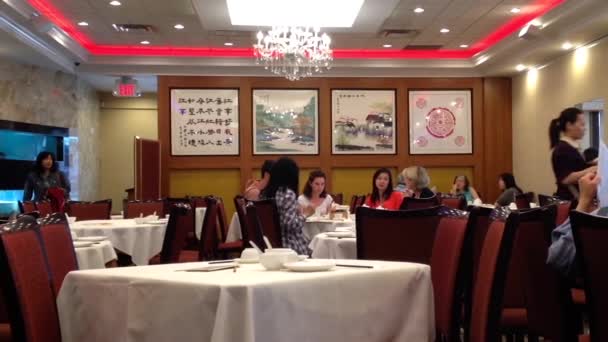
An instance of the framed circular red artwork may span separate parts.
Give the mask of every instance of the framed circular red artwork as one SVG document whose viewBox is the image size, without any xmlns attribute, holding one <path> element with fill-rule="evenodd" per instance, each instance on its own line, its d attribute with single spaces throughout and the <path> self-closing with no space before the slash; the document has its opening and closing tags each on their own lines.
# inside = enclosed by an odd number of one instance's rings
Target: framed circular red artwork
<svg viewBox="0 0 608 342">
<path fill-rule="evenodd" d="M 435 107 L 428 112 L 426 116 L 426 129 L 433 137 L 441 139 L 448 137 L 454 132 L 456 125 L 456 120 L 455 116 L 449 109 L 442 107 Z"/>
</svg>

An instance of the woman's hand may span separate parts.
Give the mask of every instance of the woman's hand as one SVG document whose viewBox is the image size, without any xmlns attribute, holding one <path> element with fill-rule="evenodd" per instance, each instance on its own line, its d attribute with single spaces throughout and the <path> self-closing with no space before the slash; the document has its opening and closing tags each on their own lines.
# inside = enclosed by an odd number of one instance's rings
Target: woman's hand
<svg viewBox="0 0 608 342">
<path fill-rule="evenodd" d="M 597 194 L 597 188 L 601 181 L 601 177 L 595 172 L 589 172 L 579 179 L 579 201 L 578 205 L 576 209 L 583 212 L 588 212 L 592 211 L 593 207 L 593 201 Z"/>
</svg>

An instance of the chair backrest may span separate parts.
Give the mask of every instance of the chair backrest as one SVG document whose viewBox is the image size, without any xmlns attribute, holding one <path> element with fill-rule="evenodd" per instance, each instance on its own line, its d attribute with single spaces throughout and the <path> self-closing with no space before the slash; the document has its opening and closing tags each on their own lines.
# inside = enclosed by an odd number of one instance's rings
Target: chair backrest
<svg viewBox="0 0 608 342">
<path fill-rule="evenodd" d="M 216 197 L 218 208 L 218 216 L 219 232 L 221 235 L 219 236 L 220 242 L 224 242 L 225 241 L 228 234 L 228 230 L 227 217 L 224 203 L 222 198 L 220 197 Z"/>
<path fill-rule="evenodd" d="M 349 210 L 350 214 L 354 214 L 357 206 L 358 197 L 357 195 L 353 195 L 351 198 L 349 205 Z"/>
<path fill-rule="evenodd" d="M 245 197 L 241 195 L 236 195 L 233 200 L 241 229 L 242 239 L 245 245 L 247 245 L 249 238 L 249 233 L 250 229 L 249 224 L 247 217 L 247 213 L 246 209 L 247 205 L 247 201 Z"/>
<path fill-rule="evenodd" d="M 343 193 L 336 193 L 334 194 L 330 194 L 332 198 L 334 203 L 341 205 L 343 204 Z"/>
<path fill-rule="evenodd" d="M 28 216 L 24 216 L 13 222 L 2 226 L 0 237 L 0 283 L 6 303 L 11 325 L 12 341 L 43 342 L 61 342 L 61 337 L 58 316 L 55 301 L 55 295 L 52 288 L 49 272 L 42 244 L 40 242 L 39 227 L 34 218 Z"/>
<path fill-rule="evenodd" d="M 112 203 L 111 199 L 92 202 L 69 201 L 67 205 L 67 212 L 69 216 L 77 218 L 77 221 L 90 220 L 99 220 L 110 219 Z"/>
<path fill-rule="evenodd" d="M 355 211 L 356 213 L 356 208 L 360 207 L 360 206 L 364 205 L 366 199 L 366 195 L 361 195 L 357 196 L 357 199 L 355 207 Z"/>
<path fill-rule="evenodd" d="M 401 210 L 422 209 L 434 207 L 440 205 L 439 200 L 437 196 L 426 198 L 419 198 L 405 197 L 402 202 L 400 208 Z"/>
<path fill-rule="evenodd" d="M 572 208 L 572 202 L 568 201 L 559 201 L 555 202 L 557 211 L 556 216 L 555 222 L 556 226 L 558 226 L 565 222 L 568 218 L 570 213 L 570 211 Z"/>
<path fill-rule="evenodd" d="M 277 247 L 279 248 L 283 246 L 282 241 L 282 235 L 278 210 L 274 199 L 264 199 L 266 200 L 255 201 L 253 202 L 256 207 L 257 215 L 261 224 L 263 234 L 268 238 L 273 247 Z"/>
<path fill-rule="evenodd" d="M 160 199 L 159 200 L 139 201 L 128 201 L 124 208 L 124 218 L 130 219 L 131 218 L 136 218 L 136 217 L 153 215 L 155 212 L 159 217 L 163 217 L 165 201 Z"/>
<path fill-rule="evenodd" d="M 539 205 L 541 206 L 545 206 L 557 203 L 558 202 L 560 202 L 560 199 L 558 197 L 541 194 L 538 194 Z"/>
<path fill-rule="evenodd" d="M 35 202 L 31 201 L 19 201 L 18 203 L 20 211 L 23 214 L 32 212 L 37 211 L 36 205 Z"/>
<path fill-rule="evenodd" d="M 51 274 L 53 288 L 56 294 L 58 294 L 65 277 L 70 271 L 78 270 L 78 265 L 70 230 L 64 213 L 55 213 L 43 219 L 41 223 L 41 227 L 40 231 L 44 245 Z"/>
<path fill-rule="evenodd" d="M 553 342 L 574 342 L 578 340 L 575 310 L 573 305 L 569 287 L 564 279 L 546 263 L 548 251 L 551 241 L 551 233 L 555 226 L 556 207 L 554 205 L 525 211 L 519 213 L 519 224 L 517 229 L 515 247 L 523 252 L 522 264 L 520 268 L 523 273 L 523 281 L 525 297 L 525 306 L 527 310 L 528 331 L 537 336 L 541 336 Z"/>
<path fill-rule="evenodd" d="M 206 207 L 207 205 L 207 197 L 190 197 L 191 202 L 193 206 L 193 208 L 199 208 Z"/>
<path fill-rule="evenodd" d="M 184 197 L 177 197 L 175 198 L 169 197 L 164 199 L 165 203 L 164 209 L 163 216 L 170 214 L 171 209 L 174 204 L 179 204 L 177 203 L 186 204 L 190 204 L 191 202 L 190 198 Z"/>
<path fill-rule="evenodd" d="M 205 197 L 206 208 L 201 230 L 199 245 L 199 260 L 211 260 L 216 258 L 217 254 L 217 247 L 220 241 L 218 234 L 218 209 L 217 200 L 212 196 Z"/>
<path fill-rule="evenodd" d="M 266 246 L 263 238 L 263 234 L 262 225 L 260 219 L 258 215 L 257 208 L 255 204 L 250 201 L 246 206 L 246 218 L 248 231 L 247 236 L 249 237 L 245 241 L 245 232 L 243 229 L 243 237 L 244 245 L 248 246 L 249 241 L 253 241 L 260 249 L 265 250 Z"/>
<path fill-rule="evenodd" d="M 439 220 L 438 213 L 441 207 L 436 207 L 418 210 L 396 211 L 382 210 L 360 207 L 356 212 L 357 255 L 359 259 L 414 262 L 428 264 L 430 263 L 437 225 Z"/>
<path fill-rule="evenodd" d="M 452 341 L 459 340 L 460 333 L 459 329 L 461 306 L 461 295 L 464 284 L 464 272 L 466 271 L 464 261 L 464 249 L 466 237 L 470 227 L 467 212 L 446 207 L 442 207 L 438 214 L 440 216 L 433 245 L 432 253 L 430 262 L 434 296 L 435 312 L 436 341 Z"/>
<path fill-rule="evenodd" d="M 594 215 L 582 213 L 578 211 L 572 211 L 570 216 L 577 253 L 580 271 L 581 270 L 584 280 L 587 308 L 589 316 L 590 338 L 590 342 L 608 341 L 608 303 L 608 272 L 606 272 L 606 252 L 608 244 L 608 217 L 602 217 Z"/>
<path fill-rule="evenodd" d="M 174 203 L 171 208 L 169 219 L 160 255 L 160 261 L 162 264 L 179 262 L 181 252 L 186 244 L 187 235 L 191 228 L 182 218 L 187 216 L 192 210 L 190 205 L 186 203 Z"/>
<path fill-rule="evenodd" d="M 500 341 L 500 320 L 502 308 L 502 300 L 506 275 L 514 238 L 517 227 L 517 213 L 512 213 L 507 209 L 499 208 L 493 212 L 493 217 L 484 240 L 478 271 L 475 280 L 473 293 L 472 314 L 470 329 L 470 342 Z"/>
<path fill-rule="evenodd" d="M 439 199 L 441 205 L 454 209 L 463 210 L 465 210 L 467 206 L 467 202 L 463 196 L 440 196 Z"/>
<path fill-rule="evenodd" d="M 37 211 L 39 211 L 41 217 L 45 217 L 53 213 L 54 211 L 53 209 L 50 201 L 40 201 L 35 204 L 36 205 Z"/>
<path fill-rule="evenodd" d="M 532 192 L 527 192 L 527 193 L 516 195 L 515 200 L 515 205 L 516 203 L 518 209 L 529 209 L 530 207 L 530 202 L 533 202 L 534 197 L 534 193 Z"/>
</svg>

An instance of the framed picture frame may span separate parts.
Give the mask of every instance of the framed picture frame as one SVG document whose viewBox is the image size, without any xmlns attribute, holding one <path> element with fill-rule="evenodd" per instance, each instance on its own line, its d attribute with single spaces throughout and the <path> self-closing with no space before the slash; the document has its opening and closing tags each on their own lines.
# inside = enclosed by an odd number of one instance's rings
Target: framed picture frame
<svg viewBox="0 0 608 342">
<path fill-rule="evenodd" d="M 350 155 L 355 154 L 397 154 L 397 126 L 396 89 L 331 89 L 332 143 L 332 154 Z"/>
<path fill-rule="evenodd" d="M 239 89 L 171 89 L 170 94 L 171 140 L 171 156 L 206 156 L 239 155 L 240 150 L 239 137 Z"/>
<path fill-rule="evenodd" d="M 318 89 L 252 89 L 252 96 L 253 130 L 252 134 L 254 155 L 319 155 L 319 129 L 318 114 L 319 110 Z"/>
<path fill-rule="evenodd" d="M 409 151 L 410 155 L 425 154 L 473 154 L 472 114 L 471 103 L 471 89 L 462 90 L 409 90 Z"/>
</svg>

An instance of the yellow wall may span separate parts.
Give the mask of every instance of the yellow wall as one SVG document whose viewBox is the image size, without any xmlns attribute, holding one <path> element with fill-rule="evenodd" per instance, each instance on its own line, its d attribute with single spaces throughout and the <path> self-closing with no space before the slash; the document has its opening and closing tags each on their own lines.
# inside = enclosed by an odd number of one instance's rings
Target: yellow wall
<svg viewBox="0 0 608 342">
<path fill-rule="evenodd" d="M 556 188 L 550 160 L 550 151 L 548 133 L 548 126 L 551 119 L 558 116 L 561 110 L 579 103 L 595 99 L 608 100 L 608 40 L 604 40 L 595 46 L 576 50 L 556 60 L 540 70 L 522 73 L 513 79 L 512 87 L 513 139 L 513 159 L 514 173 L 518 183 L 526 191 L 532 191 L 543 194 L 552 194 Z"/>
<path fill-rule="evenodd" d="M 122 201 L 126 196 L 125 189 L 134 187 L 133 181 L 134 136 L 150 139 L 157 139 L 158 135 L 157 118 L 157 105 L 156 96 L 152 95 L 131 99 L 123 99 L 115 98 L 110 94 L 102 94 L 100 101 L 101 108 L 100 115 L 100 161 L 101 166 L 100 183 L 100 198 L 111 198 L 113 202 L 113 212 L 117 213 L 122 210 Z"/>
</svg>

